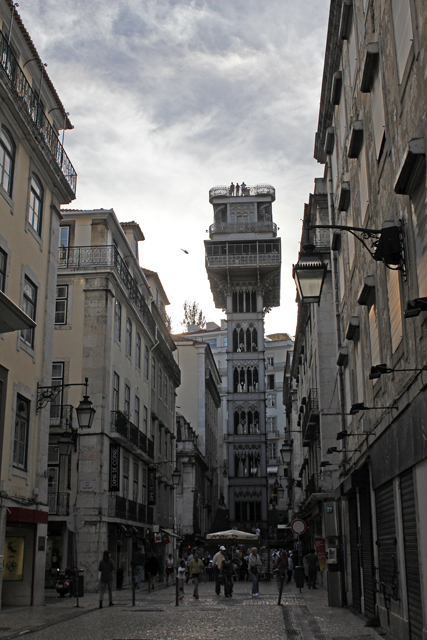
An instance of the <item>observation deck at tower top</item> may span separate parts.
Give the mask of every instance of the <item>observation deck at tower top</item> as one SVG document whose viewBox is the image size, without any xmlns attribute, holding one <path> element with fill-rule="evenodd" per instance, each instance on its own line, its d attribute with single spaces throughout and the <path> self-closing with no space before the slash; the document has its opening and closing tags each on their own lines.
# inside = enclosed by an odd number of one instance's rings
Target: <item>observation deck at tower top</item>
<svg viewBox="0 0 427 640">
<path fill-rule="evenodd" d="M 260 184 L 251 186 L 246 185 L 243 194 L 240 189 L 238 196 L 234 187 L 234 193 L 231 193 L 230 186 L 218 186 L 212 187 L 209 191 L 209 202 L 212 203 L 217 198 L 232 198 L 233 201 L 237 199 L 242 200 L 249 197 L 250 198 L 264 196 L 268 196 L 271 198 L 271 202 L 275 202 L 275 190 L 273 186 L 266 184 Z"/>
</svg>

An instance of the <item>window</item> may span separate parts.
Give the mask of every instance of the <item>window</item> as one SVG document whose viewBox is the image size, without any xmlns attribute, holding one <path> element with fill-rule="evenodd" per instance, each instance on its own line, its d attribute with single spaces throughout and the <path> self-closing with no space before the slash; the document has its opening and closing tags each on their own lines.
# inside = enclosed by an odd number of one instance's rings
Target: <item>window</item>
<svg viewBox="0 0 427 640">
<path fill-rule="evenodd" d="M 165 439 L 164 452 L 164 456 L 165 460 L 167 460 L 168 454 L 168 436 L 165 430 Z"/>
<path fill-rule="evenodd" d="M 167 377 L 165 373 L 164 380 L 164 400 L 166 407 L 168 404 L 168 395 L 169 383 Z"/>
<path fill-rule="evenodd" d="M 40 235 L 42 218 L 43 194 L 43 189 L 40 181 L 35 174 L 32 174 L 31 180 L 30 197 L 28 220 L 33 229 Z"/>
<path fill-rule="evenodd" d="M 29 278 L 25 276 L 24 282 L 23 299 L 22 310 L 34 321 L 36 317 L 37 288 Z M 33 349 L 34 343 L 34 329 L 25 329 L 21 331 L 21 339 L 29 346 Z"/>
<path fill-rule="evenodd" d="M 128 417 L 130 414 L 130 388 L 126 383 L 125 388 L 124 408 L 124 411 L 127 415 Z"/>
<path fill-rule="evenodd" d="M 28 400 L 17 394 L 16 403 L 16 409 L 13 456 L 13 464 L 18 467 L 26 469 L 27 463 L 27 454 L 28 440 L 29 426 L 30 404 Z"/>
<path fill-rule="evenodd" d="M 402 319 L 401 304 L 400 283 L 399 272 L 395 270 L 387 270 L 387 286 L 390 320 L 392 349 L 393 353 L 395 352 L 402 339 Z"/>
<path fill-rule="evenodd" d="M 276 417 L 267 417 L 267 433 L 275 433 L 276 431 Z"/>
<path fill-rule="evenodd" d="M 275 460 L 277 457 L 277 443 L 275 442 L 273 443 L 268 443 L 267 446 L 267 457 L 269 461 Z"/>
<path fill-rule="evenodd" d="M 227 344 L 227 337 L 223 337 L 223 346 L 225 346 L 226 348 Z"/>
<path fill-rule="evenodd" d="M 135 396 L 134 413 L 134 421 L 135 425 L 139 430 L 140 420 L 140 401 L 138 396 Z"/>
<path fill-rule="evenodd" d="M 59 260 L 60 264 L 66 264 L 68 261 L 69 250 L 70 232 L 70 226 L 64 226 L 60 228 L 60 238 L 59 245 L 60 251 Z"/>
<path fill-rule="evenodd" d="M 156 361 L 154 356 L 152 356 L 151 371 L 151 385 L 154 390 L 156 386 Z"/>
<path fill-rule="evenodd" d="M 112 410 L 116 412 L 119 410 L 119 393 L 120 379 L 117 373 L 115 371 L 113 374 L 113 395 Z"/>
<path fill-rule="evenodd" d="M 147 380 L 149 376 L 149 351 L 147 346 L 145 346 L 144 351 L 144 376 Z"/>
<path fill-rule="evenodd" d="M 268 408 L 275 408 L 276 406 L 276 398 L 275 394 L 267 394 L 266 398 L 267 402 L 266 403 Z"/>
<path fill-rule="evenodd" d="M 6 253 L 1 249 L 0 250 L 0 291 L 5 292 L 6 277 L 7 257 Z"/>
<path fill-rule="evenodd" d="M 158 369 L 158 394 L 160 398 L 162 397 L 163 385 L 163 373 L 162 369 L 159 364 Z"/>
<path fill-rule="evenodd" d="M 271 390 L 275 389 L 275 376 L 274 374 L 270 374 L 268 375 L 267 376 L 267 389 Z"/>
<path fill-rule="evenodd" d="M 142 496 L 142 504 L 146 504 L 146 500 L 147 482 L 147 469 L 145 468 L 143 468 L 142 473 L 142 483 L 143 487 Z"/>
<path fill-rule="evenodd" d="M 392 0 L 391 5 L 394 30 L 396 53 L 399 81 L 399 85 L 402 81 L 406 65 L 413 39 L 413 31 L 411 17 L 410 0 Z"/>
<path fill-rule="evenodd" d="M 173 411 L 174 405 L 174 389 L 171 381 L 170 386 L 170 410 Z"/>
<path fill-rule="evenodd" d="M 148 409 L 144 404 L 143 411 L 143 432 L 146 436 L 148 433 Z"/>
<path fill-rule="evenodd" d="M 135 363 L 137 368 L 140 369 L 141 367 L 141 337 L 139 333 L 136 333 L 135 354 Z"/>
<path fill-rule="evenodd" d="M 66 324 L 67 320 L 68 293 L 68 285 L 59 285 L 56 289 L 55 317 L 55 324 Z"/>
<path fill-rule="evenodd" d="M 61 389 L 58 394 L 50 404 L 50 412 L 51 420 L 50 424 L 53 425 L 54 424 L 59 425 L 61 417 L 61 410 L 63 402 L 63 390 Z M 64 383 L 64 362 L 53 362 L 52 365 L 51 386 L 62 386 Z"/>
<path fill-rule="evenodd" d="M 385 138 L 385 121 L 383 95 L 380 65 L 377 65 L 377 67 L 370 94 L 371 107 L 376 155 L 377 162 L 381 159 Z"/>
<path fill-rule="evenodd" d="M 267 357 L 267 368 L 270 369 L 274 367 L 274 357 Z"/>
<path fill-rule="evenodd" d="M 133 500 L 134 502 L 138 502 L 139 490 L 139 465 L 135 462 L 133 466 L 134 467 L 133 474 Z"/>
<path fill-rule="evenodd" d="M 131 318 L 127 318 L 126 325 L 126 341 L 125 345 L 126 355 L 130 357 L 131 357 L 132 343 L 132 323 L 130 319 Z"/>
<path fill-rule="evenodd" d="M 9 196 L 11 196 L 12 190 L 12 185 L 14 166 L 15 150 L 15 146 L 11 137 L 6 130 L 2 127 L 0 131 L 0 184 Z"/>
<path fill-rule="evenodd" d="M 123 459 L 123 496 L 124 498 L 128 498 L 129 488 L 129 458 L 125 457 Z"/>
<path fill-rule="evenodd" d="M 203 340 L 208 344 L 209 344 L 211 348 L 216 348 L 217 346 L 217 339 L 215 338 L 212 338 L 208 339 Z"/>
<path fill-rule="evenodd" d="M 114 330 L 114 336 L 118 343 L 119 342 L 121 341 L 121 325 L 122 309 L 121 304 L 116 298 L 115 303 L 115 307 Z"/>
</svg>

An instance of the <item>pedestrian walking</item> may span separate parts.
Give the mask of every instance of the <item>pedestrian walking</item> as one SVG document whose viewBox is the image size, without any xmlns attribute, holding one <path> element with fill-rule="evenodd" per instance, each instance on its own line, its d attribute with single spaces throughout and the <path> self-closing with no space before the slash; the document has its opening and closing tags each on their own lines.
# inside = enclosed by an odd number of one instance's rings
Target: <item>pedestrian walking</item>
<svg viewBox="0 0 427 640">
<path fill-rule="evenodd" d="M 137 549 L 132 558 L 131 565 L 133 570 L 134 578 L 135 585 L 138 590 L 141 584 L 142 574 L 145 558 L 145 557 L 141 550 Z"/>
<path fill-rule="evenodd" d="M 184 559 L 181 559 L 180 562 L 178 569 L 178 586 L 180 595 L 180 599 L 184 599 L 184 588 L 186 573 L 186 564 Z"/>
<path fill-rule="evenodd" d="M 287 551 L 282 551 L 280 555 L 277 560 L 277 564 L 276 565 L 279 572 L 279 574 L 280 578 L 284 577 L 287 573 L 288 567 L 288 556 L 286 552 Z"/>
<path fill-rule="evenodd" d="M 224 593 L 225 597 L 232 597 L 233 585 L 233 576 L 235 576 L 235 571 L 234 566 L 229 555 L 225 554 L 223 559 L 221 571 L 223 576 L 224 582 Z"/>
<path fill-rule="evenodd" d="M 155 583 L 159 570 L 158 561 L 156 556 L 154 552 L 151 552 L 150 556 L 146 563 L 146 572 L 148 576 L 148 579 L 151 583 L 151 589 L 155 589 Z"/>
<path fill-rule="evenodd" d="M 317 579 L 317 573 L 319 566 L 318 557 L 313 547 L 306 556 L 306 560 L 308 567 L 308 589 L 317 589 L 316 585 Z"/>
<path fill-rule="evenodd" d="M 287 559 L 287 565 L 288 563 L 287 570 L 287 583 L 290 583 L 292 579 L 292 576 L 294 567 L 292 557 L 290 552 Z"/>
<path fill-rule="evenodd" d="M 221 569 L 223 560 L 223 556 L 222 552 L 225 551 L 225 547 L 221 545 L 219 551 L 213 556 L 212 564 L 214 572 L 215 584 L 215 591 L 217 595 L 220 595 L 221 590 L 220 588 L 221 584 L 220 579 Z"/>
<path fill-rule="evenodd" d="M 171 552 L 166 560 L 166 569 L 165 567 L 166 575 L 166 586 L 168 586 L 169 577 L 171 577 L 173 586 L 175 584 L 174 569 L 174 565 L 173 556 Z"/>
<path fill-rule="evenodd" d="M 259 572 L 261 568 L 262 564 L 260 557 L 257 552 L 257 548 L 253 547 L 249 556 L 248 563 L 248 574 L 252 581 L 252 596 L 258 596 Z"/>
<path fill-rule="evenodd" d="M 108 550 L 104 551 L 102 560 L 100 561 L 98 569 L 100 573 L 100 590 L 99 609 L 103 608 L 103 599 L 106 589 L 108 589 L 109 599 L 109 607 L 113 606 L 112 596 L 113 574 L 115 568 L 113 563 L 111 559 L 111 554 Z"/>
<path fill-rule="evenodd" d="M 198 589 L 199 583 L 202 578 L 204 574 L 204 569 L 202 560 L 198 556 L 198 552 L 194 552 L 193 558 L 190 562 L 189 569 L 190 575 L 193 581 L 194 586 L 193 597 L 199 599 Z"/>
</svg>

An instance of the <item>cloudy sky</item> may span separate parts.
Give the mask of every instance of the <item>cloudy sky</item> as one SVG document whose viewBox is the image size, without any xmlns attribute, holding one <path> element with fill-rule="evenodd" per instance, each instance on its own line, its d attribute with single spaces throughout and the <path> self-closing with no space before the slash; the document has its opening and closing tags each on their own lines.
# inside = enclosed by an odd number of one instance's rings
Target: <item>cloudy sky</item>
<svg viewBox="0 0 427 640">
<path fill-rule="evenodd" d="M 198 300 L 208 320 L 217 321 L 224 315 L 214 306 L 204 266 L 204 240 L 214 216 L 207 195 L 212 186 L 244 181 L 249 185 L 268 183 L 277 188 L 273 216 L 280 229 L 283 256 L 281 306 L 266 316 L 266 333 L 285 331 L 294 335 L 296 322 L 295 289 L 290 270 L 297 257 L 304 203 L 323 169 L 313 158 L 314 136 L 316 129 L 329 6 L 327 0 L 82 0 L 19 0 L 19 11 L 75 128 L 65 133 L 65 148 L 78 173 L 76 208 L 113 208 L 120 221 L 138 221 L 147 240 L 140 244 L 141 265 L 158 272 L 171 303 L 169 310 L 175 331 L 180 330 L 184 300 Z"/>
</svg>

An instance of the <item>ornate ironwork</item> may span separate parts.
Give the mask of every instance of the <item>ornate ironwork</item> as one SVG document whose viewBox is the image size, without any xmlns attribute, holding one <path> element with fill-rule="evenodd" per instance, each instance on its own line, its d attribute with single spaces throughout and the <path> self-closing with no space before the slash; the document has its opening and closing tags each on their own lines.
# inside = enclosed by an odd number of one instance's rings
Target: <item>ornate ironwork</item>
<svg viewBox="0 0 427 640">
<path fill-rule="evenodd" d="M 209 235 L 216 234 L 250 233 L 256 233 L 269 232 L 273 234 L 273 238 L 277 236 L 277 224 L 270 221 L 260 221 L 256 222 L 236 223 L 216 222 L 209 226 Z"/>
<path fill-rule="evenodd" d="M 85 378 L 85 383 L 71 383 L 59 385 L 41 386 L 37 383 L 37 396 L 36 413 L 43 408 L 47 406 L 48 403 L 52 403 L 58 396 L 63 389 L 75 386 L 85 386 L 85 396 L 87 396 L 88 378 Z"/>
<path fill-rule="evenodd" d="M 265 184 L 260 184 L 252 186 L 246 186 L 244 192 L 239 191 L 239 196 L 234 189 L 232 194 L 229 186 L 216 186 L 210 189 L 209 194 L 209 201 L 211 202 L 213 198 L 220 196 L 233 197 L 258 196 L 267 195 L 271 196 L 274 202 L 275 198 L 275 189 L 271 185 Z"/>
<path fill-rule="evenodd" d="M 206 256 L 206 264 L 207 268 L 220 267 L 252 266 L 269 265 L 280 265 L 281 258 L 279 253 L 270 253 L 266 254 L 242 254 L 238 255 L 234 254 L 230 255 L 218 256 L 211 255 Z"/>
<path fill-rule="evenodd" d="M 48 493 L 48 507 L 49 515 L 58 515 L 60 516 L 69 515 L 69 504 L 70 494 L 66 492 L 60 492 L 56 493 Z"/>
<path fill-rule="evenodd" d="M 76 190 L 77 174 L 70 160 L 58 138 L 58 134 L 44 113 L 44 108 L 38 97 L 33 90 L 11 49 L 8 44 L 4 35 L 0 30 L 0 66 L 4 71 L 8 80 L 14 91 L 20 99 L 25 111 L 31 119 L 33 125 L 41 135 L 43 140 L 50 152 L 75 196 Z"/>
<path fill-rule="evenodd" d="M 75 269 L 105 267 L 113 267 L 129 293 L 129 298 L 135 303 L 141 314 L 142 320 L 153 337 L 156 338 L 156 325 L 154 319 L 142 293 L 139 289 L 139 285 L 133 277 L 128 267 L 123 259 L 114 245 L 105 245 L 101 246 L 82 246 L 65 248 L 61 247 L 58 251 L 58 269 L 70 268 Z"/>
</svg>

